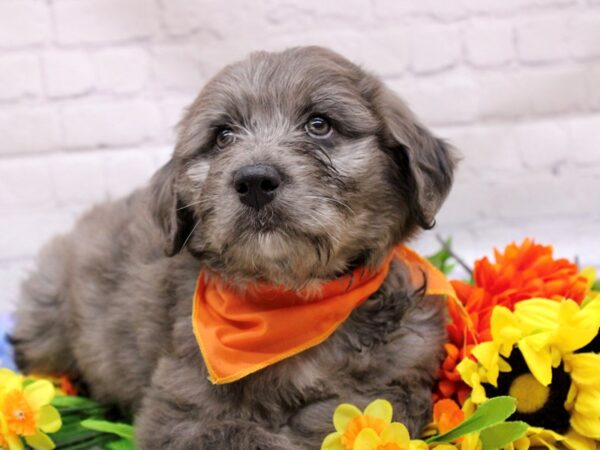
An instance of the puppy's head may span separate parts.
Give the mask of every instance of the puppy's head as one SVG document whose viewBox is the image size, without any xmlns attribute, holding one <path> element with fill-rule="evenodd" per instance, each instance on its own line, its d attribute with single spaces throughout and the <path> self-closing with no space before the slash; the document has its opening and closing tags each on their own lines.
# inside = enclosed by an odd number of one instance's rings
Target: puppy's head
<svg viewBox="0 0 600 450">
<path fill-rule="evenodd" d="M 429 228 L 434 224 L 435 216 L 450 188 L 454 163 L 448 147 L 423 127 L 401 101 L 377 79 L 334 52 L 318 47 L 293 48 L 280 53 L 255 53 L 245 60 L 227 67 L 209 82 L 188 110 L 180 125 L 178 141 L 172 160 L 153 179 L 156 217 L 164 230 L 168 254 L 174 255 L 184 248 L 203 259 L 210 268 L 238 280 L 260 280 L 298 288 L 312 281 L 332 278 L 358 265 L 375 266 L 381 263 L 392 247 L 420 228 Z"/>
</svg>

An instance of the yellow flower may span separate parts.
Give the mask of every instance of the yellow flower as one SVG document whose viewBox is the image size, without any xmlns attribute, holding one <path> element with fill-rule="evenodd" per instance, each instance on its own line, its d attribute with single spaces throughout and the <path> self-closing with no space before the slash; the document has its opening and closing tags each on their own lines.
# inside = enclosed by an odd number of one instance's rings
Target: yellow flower
<svg viewBox="0 0 600 450">
<path fill-rule="evenodd" d="M 53 441 L 44 433 L 50 433 L 58 431 L 62 425 L 59 413 L 50 403 L 54 395 L 54 386 L 48 380 L 39 380 L 27 383 L 23 377 L 7 369 L 0 369 L 0 414 L 1 418 L 0 429 L 3 439 L 10 450 L 21 449 L 23 448 L 18 436 L 24 437 L 27 444 L 36 450 L 49 450 L 55 447 Z"/>
<path fill-rule="evenodd" d="M 349 404 L 342 404 L 337 407 L 333 416 L 333 421 L 336 431 L 330 434 L 324 439 L 321 450 L 409 450 L 409 448 L 414 450 L 427 449 L 427 445 L 421 441 L 410 441 L 408 432 L 402 423 L 392 423 L 393 408 L 391 404 L 385 400 L 379 399 L 371 402 L 362 413 L 356 406 Z"/>
<path fill-rule="evenodd" d="M 486 399 L 485 384 L 497 386 L 499 372 L 513 371 L 502 357 L 510 357 L 514 349 L 518 348 L 529 372 L 518 372 L 503 380 L 504 392 L 517 398 L 517 411 L 521 414 L 533 414 L 545 407 L 552 389 L 560 389 L 552 385 L 553 370 L 561 370 L 556 374 L 568 374 L 571 386 L 561 392 L 567 397 L 564 406 L 570 428 L 565 435 L 545 428 L 530 427 L 527 435 L 511 444 L 510 450 L 519 450 L 534 447 L 545 447 L 552 450 L 563 446 L 573 450 L 594 450 L 600 435 L 600 354 L 580 350 L 595 339 L 600 329 L 600 297 L 589 297 L 581 306 L 570 300 L 557 301 L 544 299 L 531 299 L 516 304 L 514 313 L 501 306 L 494 308 L 491 319 L 492 341 L 477 345 L 472 350 L 472 354 L 478 361 L 467 359 L 461 362 L 457 368 L 463 379 L 472 389 L 471 400 L 477 404 Z"/>
<path fill-rule="evenodd" d="M 581 435 L 593 439 L 600 440 L 600 354 L 592 353 L 576 353 L 564 356 L 565 371 L 570 374 L 572 382 L 571 387 L 567 401 L 566 408 L 571 411 L 571 418 L 570 423 L 573 429 Z"/>
<path fill-rule="evenodd" d="M 364 428 L 357 436 L 353 446 L 353 450 L 428 450 L 428 445 L 423 441 L 416 440 L 411 441 L 408 431 L 405 426 L 399 423 L 390 423 L 379 436 L 372 428 Z"/>
<path fill-rule="evenodd" d="M 571 300 L 556 301 L 547 299 L 532 299 L 517 303 L 513 313 L 502 307 L 496 307 L 492 314 L 492 337 L 494 342 L 503 356 L 508 356 L 515 343 L 523 355 L 531 372 L 542 385 L 547 386 L 552 382 L 552 369 L 559 366 L 563 355 L 571 353 L 591 342 L 598 333 L 600 326 L 600 299 L 588 301 L 585 306 L 581 307 L 575 302 Z M 494 372 L 487 377 L 493 379 Z"/>
<path fill-rule="evenodd" d="M 487 398 L 484 387 L 483 387 L 482 383 L 489 383 L 489 380 L 487 376 L 487 371 L 478 363 L 469 358 L 466 358 L 457 365 L 457 370 L 466 384 L 472 388 L 470 398 L 473 403 L 478 404 L 484 402 Z"/>
</svg>

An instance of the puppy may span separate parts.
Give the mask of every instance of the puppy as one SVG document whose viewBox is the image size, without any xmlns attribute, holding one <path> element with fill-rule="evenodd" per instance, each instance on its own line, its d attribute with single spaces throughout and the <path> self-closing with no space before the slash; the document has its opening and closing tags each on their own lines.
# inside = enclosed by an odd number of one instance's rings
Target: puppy
<svg viewBox="0 0 600 450">
<path fill-rule="evenodd" d="M 20 368 L 27 372 L 64 373 L 87 384 L 93 397 L 134 414 L 139 449 L 315 449 L 332 429 L 331 416 L 337 404 L 348 401 L 362 407 L 377 397 L 388 399 L 394 406 L 396 420 L 404 422 L 414 436 L 430 418 L 431 389 L 444 341 L 444 300 L 424 294 L 423 286 L 412 285 L 402 260 L 393 262 L 384 284 L 323 343 L 230 384 L 212 385 L 194 336 L 191 319 L 195 283 L 201 270 L 215 274 L 239 288 L 258 282 L 284 286 L 292 290 L 311 289 L 358 268 L 374 269 L 380 266 L 393 247 L 414 235 L 421 228 L 430 228 L 452 184 L 454 161 L 450 149 L 420 124 L 403 102 L 376 78 L 334 52 L 315 46 L 274 53 L 259 52 L 222 70 L 204 88 L 181 120 L 176 147 L 170 161 L 142 188 L 123 199 L 96 206 L 81 219 L 71 233 L 54 239 L 40 254 L 37 270 L 24 284 L 13 338 Z"/>
</svg>

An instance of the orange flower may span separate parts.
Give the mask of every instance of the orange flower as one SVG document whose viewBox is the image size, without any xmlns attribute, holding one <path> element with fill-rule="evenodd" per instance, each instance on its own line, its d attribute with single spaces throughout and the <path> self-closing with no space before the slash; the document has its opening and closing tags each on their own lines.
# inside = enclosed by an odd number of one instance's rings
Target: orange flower
<svg viewBox="0 0 600 450">
<path fill-rule="evenodd" d="M 433 415 L 434 423 L 435 423 L 440 434 L 442 434 L 454 428 L 464 421 L 465 417 L 465 413 L 461 409 L 455 401 L 448 399 L 443 399 L 434 404 Z"/>
<path fill-rule="evenodd" d="M 35 434 L 36 430 L 36 422 L 34 414 L 21 391 L 14 390 L 5 394 L 4 398 L 4 402 L 2 410 L 9 430 L 19 435 L 28 436 Z"/>
<path fill-rule="evenodd" d="M 471 347 L 479 343 L 491 340 L 490 321 L 493 308 L 498 304 L 513 310 L 516 303 L 532 298 L 539 297 L 557 300 L 569 298 L 579 303 L 583 301 L 589 288 L 586 277 L 578 273 L 578 266 L 565 259 L 553 259 L 553 247 L 536 244 L 532 239 L 526 239 L 519 245 L 513 243 L 507 246 L 503 253 L 494 250 L 495 263 L 486 257 L 475 262 L 473 274 L 474 285 L 458 280 L 451 281 L 460 303 L 450 302 L 448 307 L 451 322 L 448 326 L 448 336 L 451 346 L 446 346 L 447 355 L 440 373 L 440 380 L 434 398 L 456 398 L 463 404 L 466 385 L 456 378 L 455 365 L 470 354 Z"/>
</svg>

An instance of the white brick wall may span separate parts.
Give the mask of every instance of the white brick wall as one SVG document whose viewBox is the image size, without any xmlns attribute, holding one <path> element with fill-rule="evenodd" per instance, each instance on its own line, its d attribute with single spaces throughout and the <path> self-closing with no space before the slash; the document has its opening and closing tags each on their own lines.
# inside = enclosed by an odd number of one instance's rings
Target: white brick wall
<svg viewBox="0 0 600 450">
<path fill-rule="evenodd" d="M 43 241 L 69 228 L 79 213 L 98 200 L 122 195 L 143 182 L 167 158 L 173 141 L 173 128 L 183 110 L 206 80 L 224 65 L 255 49 L 280 49 L 290 45 L 319 44 L 332 47 L 385 78 L 403 96 L 430 127 L 461 149 L 464 157 L 453 193 L 439 217 L 437 233 L 454 236 L 457 249 L 469 260 L 507 242 L 530 235 L 555 244 L 559 254 L 569 257 L 579 255 L 582 262 L 600 265 L 600 2 L 596 0 L 293 0 L 204 0 L 0 0 L 0 289 L 0 309 L 9 308 L 16 298 L 19 282 Z M 433 233 L 426 233 L 417 245 L 425 251 L 435 248 Z"/>
</svg>

